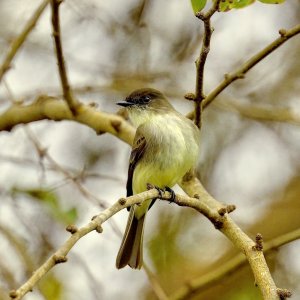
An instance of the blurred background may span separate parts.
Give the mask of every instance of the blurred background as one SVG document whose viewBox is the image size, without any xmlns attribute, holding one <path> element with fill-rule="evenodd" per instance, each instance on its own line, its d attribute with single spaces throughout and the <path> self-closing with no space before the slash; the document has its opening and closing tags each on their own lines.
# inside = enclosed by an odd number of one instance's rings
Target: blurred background
<svg viewBox="0 0 300 300">
<path fill-rule="evenodd" d="M 207 190 L 220 201 L 238 206 L 232 217 L 247 234 L 254 238 L 258 231 L 266 241 L 300 227 L 300 58 L 300 39 L 297 35 L 265 59 L 247 74 L 245 79 L 233 83 L 204 111 L 201 148 L 197 172 Z M 70 235 L 63 229 L 70 223 L 80 226 L 86 224 L 92 217 L 124 195 L 130 146 L 108 134 L 98 135 L 90 128 L 71 122 L 40 121 L 32 124 L 15 126 L 12 132 L 0 132 L 0 299 L 8 299 L 8 291 L 20 286 L 40 264 L 44 262 Z M 85 103 L 95 103 L 100 110 L 114 113 L 118 110 L 115 103 L 134 89 L 142 87 L 153 87 L 163 91 L 179 111 L 185 114 L 193 109 L 193 104 L 182 97 L 185 93 L 194 91 L 195 81 L 194 61 L 199 54 L 203 29 L 201 21 L 194 17 L 189 1 L 128 0 L 120 5 L 120 1 L 64 1 L 61 7 L 62 39 L 70 82 L 78 99 Z M 123 211 L 104 224 L 102 234 L 92 233 L 81 239 L 68 255 L 68 263 L 55 267 L 25 299 L 77 299 L 159 299 L 159 285 L 167 295 L 172 295 L 183 285 L 216 269 L 239 253 L 224 236 L 214 229 L 209 221 L 191 209 L 177 207 L 166 202 L 157 202 L 151 211 L 147 220 L 144 245 L 145 259 L 149 272 L 115 268 L 115 260 L 127 218 L 127 211 Z M 225 73 L 231 72 L 254 54 L 278 37 L 278 29 L 294 27 L 300 20 L 300 1 L 290 0 L 280 5 L 266 5 L 257 2 L 247 8 L 216 14 L 212 20 L 215 30 L 205 71 L 205 93 L 209 92 L 222 80 Z M 59 96 L 61 92 L 52 38 L 50 10 L 48 6 L 22 48 L 18 53 L 0 85 L 0 110 L 2 114 L 14 102 L 30 103 L 40 94 Z M 262 299 L 249 267 L 245 265 L 224 278 L 190 295 L 186 299 L 237 300 Z M 16 38 L 42 1 L 35 0 L 0 1 L 0 65 L 3 60 L 11 42 Z M 293 290 L 294 300 L 300 298 L 300 240 L 281 247 L 266 256 L 277 286 Z M 284 112 L 288 116 L 282 121 Z"/>
</svg>

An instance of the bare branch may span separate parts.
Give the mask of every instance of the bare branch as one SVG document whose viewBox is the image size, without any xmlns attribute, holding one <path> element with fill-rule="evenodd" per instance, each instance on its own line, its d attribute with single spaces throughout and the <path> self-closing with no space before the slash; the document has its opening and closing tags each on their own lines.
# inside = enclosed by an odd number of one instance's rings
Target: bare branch
<svg viewBox="0 0 300 300">
<path fill-rule="evenodd" d="M 11 67 L 11 63 L 16 54 L 21 47 L 31 31 L 32 31 L 41 15 L 45 9 L 49 1 L 50 0 L 44 0 L 41 4 L 37 9 L 26 25 L 23 30 L 17 38 L 13 41 L 7 54 L 0 68 L 0 83 L 2 79 L 7 70 Z"/>
<path fill-rule="evenodd" d="M 209 94 L 203 101 L 203 108 L 206 108 L 225 88 L 233 82 L 238 79 L 244 78 L 245 74 L 257 64 L 267 56 L 271 54 L 275 50 L 291 38 L 300 33 L 300 24 L 299 24 L 289 30 L 281 29 L 279 31 L 280 37 L 279 37 L 263 49 L 257 53 L 248 60 L 237 70 L 230 74 L 226 74 L 224 80 L 211 92 Z"/>
<path fill-rule="evenodd" d="M 153 189 L 143 193 L 132 196 L 127 198 L 123 198 L 118 201 L 109 208 L 105 210 L 101 213 L 93 218 L 89 223 L 84 226 L 80 228 L 71 235 L 62 246 L 35 271 L 28 281 L 23 284 L 18 290 L 14 290 L 9 293 L 12 299 L 18 300 L 23 298 L 23 296 L 33 289 L 33 288 L 42 277 L 57 264 L 67 262 L 67 255 L 72 248 L 78 241 L 80 239 L 92 231 L 96 230 L 99 233 L 102 229 L 101 225 L 110 218 L 125 207 L 128 207 L 134 204 L 140 203 L 146 200 L 155 198 L 159 196 L 157 189 Z"/>
<path fill-rule="evenodd" d="M 278 290 L 274 283 L 268 268 L 262 251 L 253 248 L 257 244 L 247 236 L 231 219 L 227 213 L 221 213 L 221 209 L 216 207 L 227 209 L 208 194 L 197 179 L 190 176 L 185 178 L 181 185 L 188 190 L 192 187 L 197 189 L 198 193 L 194 199 L 187 196 L 180 195 L 176 195 L 175 203 L 181 206 L 187 206 L 193 208 L 204 215 L 211 220 L 215 227 L 230 239 L 236 247 L 240 249 L 245 255 L 252 269 L 256 283 L 259 287 L 263 295 L 264 299 L 275 300 L 279 300 Z M 92 231 L 102 232 L 102 224 L 123 208 L 128 207 L 134 204 L 141 203 L 146 200 L 155 198 L 159 196 L 158 192 L 155 188 L 150 190 L 127 198 L 122 198 L 113 205 L 92 219 L 92 221 L 79 229 L 73 230 L 72 236 L 37 270 L 33 274 L 30 279 L 17 290 L 10 293 L 16 299 L 21 299 L 28 291 L 32 289 L 39 280 L 52 268 L 57 264 L 67 261 L 67 254 L 80 238 Z M 172 195 L 168 192 L 164 192 L 162 200 L 169 200 Z"/>
<path fill-rule="evenodd" d="M 15 104 L 8 108 L 4 113 L 0 114 L 0 131 L 3 130 L 9 131 L 16 125 L 29 123 L 42 120 L 56 120 L 54 121 L 71 120 L 86 125 L 95 130 L 97 134 L 101 134 L 107 132 L 119 137 L 122 140 L 130 144 L 132 143 L 135 131 L 133 127 L 121 117 L 116 115 L 98 111 L 95 108 L 88 105 L 81 105 L 75 116 L 71 114 L 69 108 L 65 102 L 53 97 L 43 96 L 39 96 L 35 102 L 29 105 L 25 105 Z"/>
<path fill-rule="evenodd" d="M 247 263 L 247 258 L 241 253 L 240 253 L 220 266 L 216 268 L 212 271 L 200 277 L 194 279 L 190 281 L 182 287 L 169 296 L 169 300 L 180 300 L 189 299 L 192 293 L 194 294 L 211 286 L 215 284 L 230 274 L 236 271 L 242 267 Z M 282 235 L 275 238 L 264 243 L 264 253 L 267 254 L 272 251 L 286 244 L 296 240 L 300 238 L 300 228 L 291 232 Z"/>
<path fill-rule="evenodd" d="M 202 46 L 199 57 L 196 61 L 196 80 L 195 99 L 194 97 L 195 105 L 195 123 L 200 129 L 201 127 L 202 100 L 205 99 L 203 84 L 204 84 L 204 69 L 206 61 L 207 56 L 210 50 L 210 44 L 211 38 L 213 31 L 210 20 L 213 15 L 218 9 L 220 0 L 216 0 L 212 8 L 205 14 L 200 12 L 196 14 L 196 17 L 202 20 L 204 24 L 204 32 Z"/>
<path fill-rule="evenodd" d="M 78 109 L 79 103 L 74 97 L 68 80 L 63 52 L 62 48 L 61 39 L 60 21 L 59 12 L 59 7 L 63 0 L 51 0 L 52 13 L 52 17 L 53 35 L 55 45 L 57 61 L 61 82 L 63 93 L 64 98 L 68 104 L 69 108 L 73 115 L 76 115 Z"/>
<path fill-rule="evenodd" d="M 226 213 L 223 217 L 221 214 L 217 218 L 217 213 L 223 210 L 221 204 L 210 195 L 204 188 L 198 179 L 192 176 L 184 176 L 181 186 L 188 195 L 193 196 L 196 192 L 199 199 L 201 199 L 202 206 L 205 205 L 210 209 L 201 211 L 215 226 L 218 229 L 245 255 L 251 267 L 256 283 L 260 289 L 264 299 L 273 300 L 279 300 L 279 297 L 277 293 L 277 288 L 272 278 L 262 251 L 254 251 L 252 247 L 255 246 L 254 241 L 247 236 L 234 222 Z"/>
</svg>

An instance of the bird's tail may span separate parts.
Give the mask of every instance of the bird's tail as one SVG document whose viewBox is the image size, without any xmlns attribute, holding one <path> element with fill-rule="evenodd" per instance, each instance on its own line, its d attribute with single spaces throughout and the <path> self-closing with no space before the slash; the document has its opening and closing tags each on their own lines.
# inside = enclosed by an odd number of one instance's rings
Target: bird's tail
<svg viewBox="0 0 300 300">
<path fill-rule="evenodd" d="M 145 214 L 138 219 L 136 217 L 134 212 L 135 208 L 135 205 L 131 207 L 131 208 L 122 242 L 117 256 L 116 263 L 116 267 L 119 269 L 124 267 L 128 265 L 132 268 L 136 269 L 140 269 L 142 267 L 143 259 L 143 234 L 144 228 Z"/>
</svg>

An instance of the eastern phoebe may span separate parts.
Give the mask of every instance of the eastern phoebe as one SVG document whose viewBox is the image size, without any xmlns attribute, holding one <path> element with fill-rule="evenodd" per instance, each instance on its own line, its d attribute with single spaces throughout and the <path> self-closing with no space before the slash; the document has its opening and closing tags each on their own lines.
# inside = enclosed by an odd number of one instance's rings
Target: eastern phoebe
<svg viewBox="0 0 300 300">
<path fill-rule="evenodd" d="M 144 88 L 133 92 L 123 101 L 116 103 L 125 107 L 133 124 L 137 129 L 132 148 L 129 164 L 127 184 L 127 196 L 140 193 L 147 189 L 147 182 L 161 189 L 173 187 L 195 164 L 198 156 L 199 148 L 199 130 L 193 122 L 176 111 L 166 98 L 160 91 L 149 88 Z M 126 228 L 116 261 L 116 267 L 119 269 L 124 267 L 128 264 L 132 268 L 141 269 L 143 261 L 143 239 L 144 223 L 146 215 L 152 200 L 148 200 L 139 205 L 134 205 L 130 208 L 130 212 Z"/>
</svg>

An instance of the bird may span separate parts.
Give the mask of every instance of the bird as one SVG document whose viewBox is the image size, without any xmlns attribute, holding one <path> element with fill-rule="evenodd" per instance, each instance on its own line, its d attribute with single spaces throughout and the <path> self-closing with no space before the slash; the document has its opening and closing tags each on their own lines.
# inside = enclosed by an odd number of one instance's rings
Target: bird
<svg viewBox="0 0 300 300">
<path fill-rule="evenodd" d="M 195 166 L 199 154 L 200 134 L 200 130 L 192 121 L 176 111 L 164 94 L 158 90 L 151 88 L 142 88 L 134 91 L 127 96 L 124 100 L 116 103 L 125 108 L 133 125 L 137 128 L 129 161 L 128 174 L 126 187 L 127 191 L 127 197 L 147 190 L 147 184 L 151 184 L 160 190 L 169 190 L 174 194 L 171 188 L 190 170 Z M 151 205 L 152 199 L 144 201 L 141 205 L 136 204 L 130 207 L 130 211 L 125 231 L 116 261 L 117 270 L 128 265 L 134 269 L 140 269 L 143 264 L 143 243 L 144 225 L 147 213 Z"/>
</svg>

